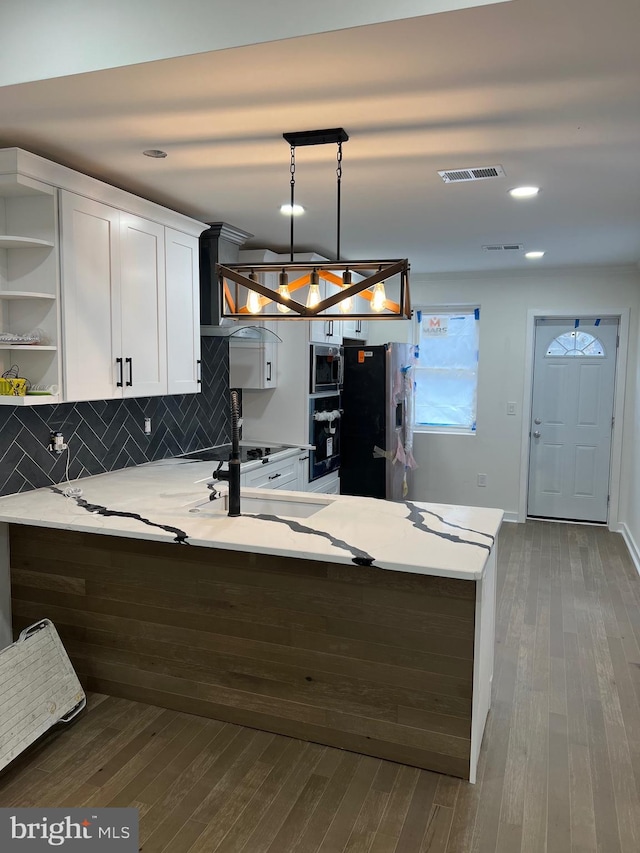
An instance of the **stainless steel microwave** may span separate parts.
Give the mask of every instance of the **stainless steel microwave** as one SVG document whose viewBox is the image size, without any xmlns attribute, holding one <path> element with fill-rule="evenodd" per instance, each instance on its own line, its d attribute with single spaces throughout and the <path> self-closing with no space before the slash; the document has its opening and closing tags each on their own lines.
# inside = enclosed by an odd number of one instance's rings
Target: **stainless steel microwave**
<svg viewBox="0 0 640 853">
<path fill-rule="evenodd" d="M 343 355 L 341 346 L 331 345 L 312 344 L 310 348 L 311 355 L 310 360 L 310 393 L 323 393 L 337 391 L 342 387 L 343 379 Z"/>
</svg>

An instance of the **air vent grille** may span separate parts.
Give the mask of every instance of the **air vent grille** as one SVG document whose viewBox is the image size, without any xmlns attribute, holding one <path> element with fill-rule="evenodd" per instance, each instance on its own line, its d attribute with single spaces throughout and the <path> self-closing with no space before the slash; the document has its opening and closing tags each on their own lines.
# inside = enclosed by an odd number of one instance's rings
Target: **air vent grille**
<svg viewBox="0 0 640 853">
<path fill-rule="evenodd" d="M 496 166 L 489 166 L 439 171 L 438 173 L 445 183 L 482 180 L 505 177 L 505 172 L 502 166 L 498 165 Z"/>
<path fill-rule="evenodd" d="M 525 245 L 521 244 L 509 243 L 511 244 L 498 244 L 486 245 L 482 246 L 482 250 L 486 252 L 499 252 L 522 251 Z"/>
</svg>

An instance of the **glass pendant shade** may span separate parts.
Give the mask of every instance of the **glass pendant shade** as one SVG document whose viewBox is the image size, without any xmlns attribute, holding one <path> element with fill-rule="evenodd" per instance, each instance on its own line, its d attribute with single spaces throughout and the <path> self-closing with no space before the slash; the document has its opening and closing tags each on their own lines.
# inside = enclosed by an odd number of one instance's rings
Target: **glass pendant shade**
<svg viewBox="0 0 640 853">
<path fill-rule="evenodd" d="M 306 308 L 312 308 L 319 304 L 321 297 L 319 285 L 319 274 L 315 269 L 310 276 L 310 283 L 306 303 Z"/>
<path fill-rule="evenodd" d="M 278 294 L 285 299 L 290 300 L 291 296 L 288 284 L 288 276 L 286 272 L 281 272 L 279 278 Z M 291 309 L 285 305 L 277 303 L 277 310 L 281 313 L 289 313 Z"/>
<path fill-rule="evenodd" d="M 384 284 L 383 282 L 379 282 L 374 287 L 371 302 L 371 309 L 376 312 L 380 312 L 385 309 L 386 295 Z"/>
</svg>

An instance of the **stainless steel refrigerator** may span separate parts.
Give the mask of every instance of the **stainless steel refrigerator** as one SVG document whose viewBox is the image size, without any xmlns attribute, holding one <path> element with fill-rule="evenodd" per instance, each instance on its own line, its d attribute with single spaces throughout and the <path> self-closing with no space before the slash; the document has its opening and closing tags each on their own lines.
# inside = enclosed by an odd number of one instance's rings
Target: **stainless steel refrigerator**
<svg viewBox="0 0 640 853">
<path fill-rule="evenodd" d="M 366 496 L 396 500 L 406 499 L 413 467 L 411 416 L 412 406 L 411 397 L 414 347 L 407 344 L 389 343 L 376 346 L 344 346 L 344 379 L 342 401 L 340 487 L 341 494 Z"/>
</svg>

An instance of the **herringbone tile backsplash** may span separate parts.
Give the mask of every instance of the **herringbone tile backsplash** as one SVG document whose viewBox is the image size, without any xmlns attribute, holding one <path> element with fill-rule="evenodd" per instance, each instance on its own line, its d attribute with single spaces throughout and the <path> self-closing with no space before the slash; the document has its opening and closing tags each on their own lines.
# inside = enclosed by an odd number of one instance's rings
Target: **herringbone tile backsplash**
<svg viewBox="0 0 640 853">
<path fill-rule="evenodd" d="M 230 438 L 228 341 L 221 338 L 202 337 L 202 391 L 196 394 L 73 403 L 15 408 L 8 406 L 0 407 L 0 496 L 63 482 L 69 461 L 68 479 L 97 474 L 228 442 Z M 69 447 L 69 454 L 53 455 L 47 448 L 51 430 L 62 432 Z M 144 435 L 144 417 L 152 418 L 152 434 Z"/>
</svg>

